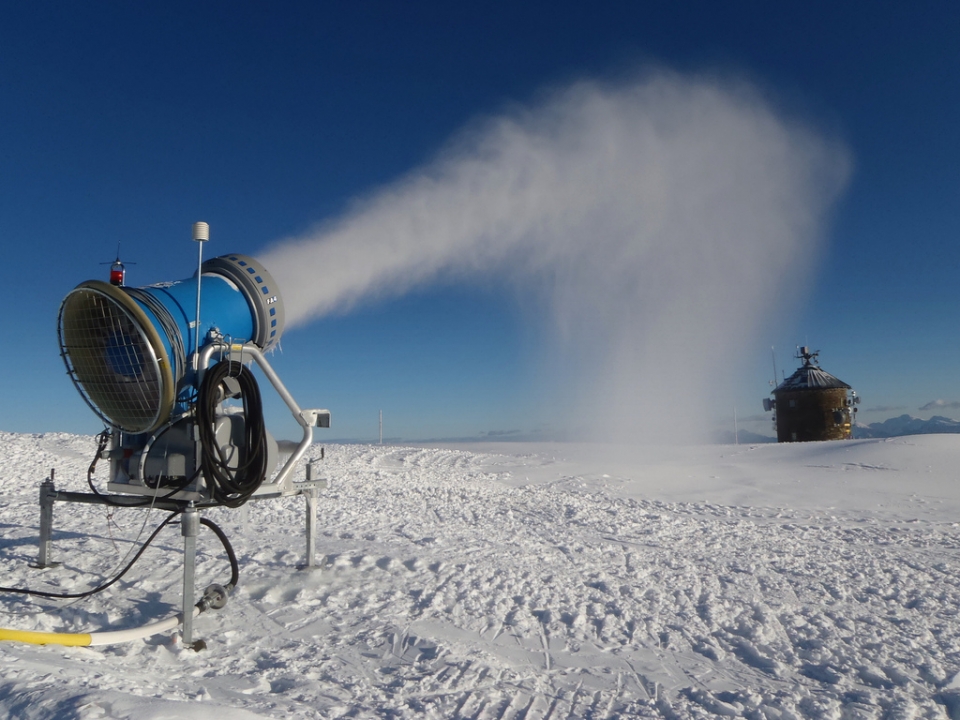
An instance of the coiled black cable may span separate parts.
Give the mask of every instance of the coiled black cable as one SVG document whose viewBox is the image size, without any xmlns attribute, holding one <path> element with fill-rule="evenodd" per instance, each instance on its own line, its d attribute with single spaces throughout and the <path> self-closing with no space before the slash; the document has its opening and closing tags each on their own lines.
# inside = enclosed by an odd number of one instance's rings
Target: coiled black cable
<svg viewBox="0 0 960 720">
<path fill-rule="evenodd" d="M 239 362 L 224 360 L 209 368 L 205 373 L 199 390 L 196 408 L 197 422 L 201 445 L 200 467 L 213 497 L 219 504 L 231 507 L 238 507 L 246 502 L 265 480 L 268 465 L 266 429 L 264 425 L 262 403 L 258 385 L 252 372 Z M 229 376 L 237 379 L 243 401 L 244 437 L 236 458 L 229 458 L 216 437 L 217 408 L 220 400 L 219 387 Z M 235 462 L 235 467 L 231 467 L 231 460 Z"/>
</svg>

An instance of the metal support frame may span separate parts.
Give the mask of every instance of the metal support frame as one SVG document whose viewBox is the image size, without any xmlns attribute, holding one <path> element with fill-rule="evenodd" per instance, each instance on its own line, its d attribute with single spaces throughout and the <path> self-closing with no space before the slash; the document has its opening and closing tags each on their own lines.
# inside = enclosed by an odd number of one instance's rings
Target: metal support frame
<svg viewBox="0 0 960 720">
<path fill-rule="evenodd" d="M 325 410 L 302 410 L 269 364 L 258 346 L 251 344 L 233 344 L 216 340 L 203 348 L 198 357 L 198 386 L 207 367 L 215 353 L 243 362 L 248 357 L 259 366 L 303 430 L 303 439 L 270 483 L 264 482 L 249 500 L 262 500 L 303 494 L 306 501 L 306 568 L 316 568 L 317 507 L 320 489 L 327 487 L 326 480 L 315 477 L 313 461 L 306 464 L 306 482 L 294 482 L 291 477 L 293 470 L 312 443 L 314 426 L 329 427 L 329 412 Z M 203 641 L 193 641 L 193 613 L 195 593 L 196 543 L 200 522 L 200 509 L 219 506 L 210 499 L 191 499 L 182 497 L 162 498 L 153 497 L 149 507 L 142 504 L 149 495 L 145 486 L 130 485 L 123 487 L 124 494 L 106 494 L 56 491 L 53 472 L 40 486 L 40 532 L 38 557 L 36 567 L 42 568 L 57 565 L 51 559 L 51 544 L 53 521 L 53 506 L 56 501 L 112 505 L 182 511 L 181 531 L 184 541 L 183 619 L 183 646 L 201 648 Z M 111 478 L 116 477 L 118 436 L 115 432 L 109 456 L 111 460 Z M 107 484 L 110 490 L 117 491 L 122 486 Z"/>
<path fill-rule="evenodd" d="M 121 506 L 144 509 L 181 510 L 185 512 L 190 504 L 197 510 L 221 506 L 211 502 L 188 502 L 169 499 L 158 499 L 148 506 L 132 503 L 131 500 L 141 501 L 143 496 L 119 495 L 115 494 L 99 495 L 88 493 L 56 490 L 52 479 L 47 479 L 41 484 L 40 505 L 40 532 L 38 558 L 34 566 L 38 568 L 51 567 L 60 564 L 51 561 L 52 549 L 53 504 L 55 501 L 76 503 Z M 296 483 L 297 490 L 295 494 L 304 496 L 307 501 L 307 524 L 305 530 L 307 545 L 306 552 L 309 558 L 311 545 L 315 546 L 317 526 L 316 521 L 316 510 L 319 490 L 327 487 L 327 480 L 320 480 Z M 276 499 L 284 496 L 277 493 L 269 495 L 254 495 L 249 501 Z"/>
<path fill-rule="evenodd" d="M 55 501 L 86 504 L 117 505 L 145 509 L 182 510 L 181 533 L 184 539 L 183 616 L 182 640 L 185 647 L 199 649 L 204 646 L 202 641 L 193 641 L 193 612 L 195 601 L 196 539 L 199 533 L 200 510 L 220 506 L 211 501 L 198 502 L 169 499 L 155 499 L 150 506 L 141 505 L 143 497 L 134 495 L 98 494 L 57 490 L 53 479 L 55 471 L 51 470 L 51 475 L 41 483 L 39 496 L 40 504 L 40 530 L 37 562 L 31 566 L 38 568 L 53 567 L 60 564 L 52 561 L 53 510 Z M 307 464 L 307 481 L 293 483 L 294 492 L 283 494 L 278 492 L 250 497 L 251 501 L 269 500 L 292 495 L 303 495 L 306 501 L 305 533 L 306 537 L 306 568 L 316 568 L 316 544 L 317 526 L 316 513 L 320 489 L 327 487 L 326 479 L 313 479 L 314 473 L 313 462 Z"/>
</svg>

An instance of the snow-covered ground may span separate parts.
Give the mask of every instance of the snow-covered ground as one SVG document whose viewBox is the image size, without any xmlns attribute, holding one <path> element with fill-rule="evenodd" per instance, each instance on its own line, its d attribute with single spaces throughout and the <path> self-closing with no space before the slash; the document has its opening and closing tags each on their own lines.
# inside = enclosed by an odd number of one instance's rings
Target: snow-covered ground
<svg viewBox="0 0 960 720">
<path fill-rule="evenodd" d="M 960 717 L 960 434 L 792 445 L 625 448 L 565 445 L 497 445 L 449 447 L 327 446 L 322 468 L 330 483 L 319 504 L 321 569 L 304 570 L 304 502 L 299 497 L 207 512 L 231 537 L 241 564 L 240 586 L 225 608 L 200 615 L 194 629 L 208 644 L 201 653 L 182 649 L 173 633 L 116 646 L 77 648 L 0 643 L 0 715 L 12 718 L 420 718 L 563 718 L 744 716 L 752 718 L 827 717 Z M 57 503 L 53 569 L 31 569 L 36 553 L 39 484 L 54 466 L 59 488 L 85 491 L 85 470 L 95 446 L 91 438 L 57 434 L 34 436 L 0 433 L 2 501 L 0 555 L 4 584 L 76 592 L 112 574 L 146 524 L 145 537 L 165 513 Z M 3 627 L 76 633 L 138 626 L 176 613 L 180 602 L 182 539 L 171 525 L 121 583 L 83 602 L 37 601 L 2 595 Z M 199 586 L 228 579 L 228 565 L 213 534 L 200 535 Z"/>
</svg>

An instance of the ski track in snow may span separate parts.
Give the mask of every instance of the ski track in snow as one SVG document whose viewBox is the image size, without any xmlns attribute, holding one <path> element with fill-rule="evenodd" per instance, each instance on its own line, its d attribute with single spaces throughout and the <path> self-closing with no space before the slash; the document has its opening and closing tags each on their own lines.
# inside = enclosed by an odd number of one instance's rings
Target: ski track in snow
<svg viewBox="0 0 960 720">
<path fill-rule="evenodd" d="M 217 509 L 204 513 L 227 531 L 241 562 L 240 586 L 223 610 L 206 612 L 195 621 L 195 633 L 209 644 L 201 653 L 181 649 L 172 634 L 111 647 L 77 648 L 0 643 L 0 711 L 8 718 L 328 718 L 412 718 L 539 719 L 643 717 L 852 718 L 960 717 L 960 524 L 905 508 L 903 517 L 860 510 L 759 507 L 659 500 L 620 491 L 624 479 L 563 475 L 544 481 L 555 461 L 547 454 L 510 455 L 440 448 L 330 445 L 321 469 L 330 482 L 319 503 L 318 569 L 297 569 L 304 556 L 304 499 L 253 502 L 239 510 Z M 3 584 L 77 592 L 112 574 L 138 534 L 147 511 L 57 503 L 53 557 L 63 565 L 35 570 L 39 484 L 54 466 L 59 489 L 82 490 L 95 442 L 86 436 L 0 434 L 3 491 L 0 549 Z M 170 526 L 117 586 L 80 603 L 0 596 L 5 628 L 83 632 L 139 626 L 179 611 L 183 547 L 177 526 Z M 199 539 L 198 587 L 226 580 L 229 570 L 215 537 L 204 529 Z M 839 460 L 825 450 L 796 473 L 890 470 L 882 461 L 872 462 Z M 150 511 L 144 538 L 166 514 Z M 525 482 L 528 469 L 542 480 Z"/>
</svg>

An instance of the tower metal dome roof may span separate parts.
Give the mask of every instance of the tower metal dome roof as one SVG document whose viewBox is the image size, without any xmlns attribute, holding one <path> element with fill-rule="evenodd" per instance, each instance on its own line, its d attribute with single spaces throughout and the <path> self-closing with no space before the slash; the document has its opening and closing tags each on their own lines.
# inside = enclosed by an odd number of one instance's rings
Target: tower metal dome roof
<svg viewBox="0 0 960 720">
<path fill-rule="evenodd" d="M 803 357 L 804 364 L 778 386 L 772 393 L 810 390 L 833 389 L 852 389 L 851 386 L 823 370 L 814 363 L 818 353 L 809 353 L 808 348 L 803 347 L 798 357 Z"/>
</svg>

